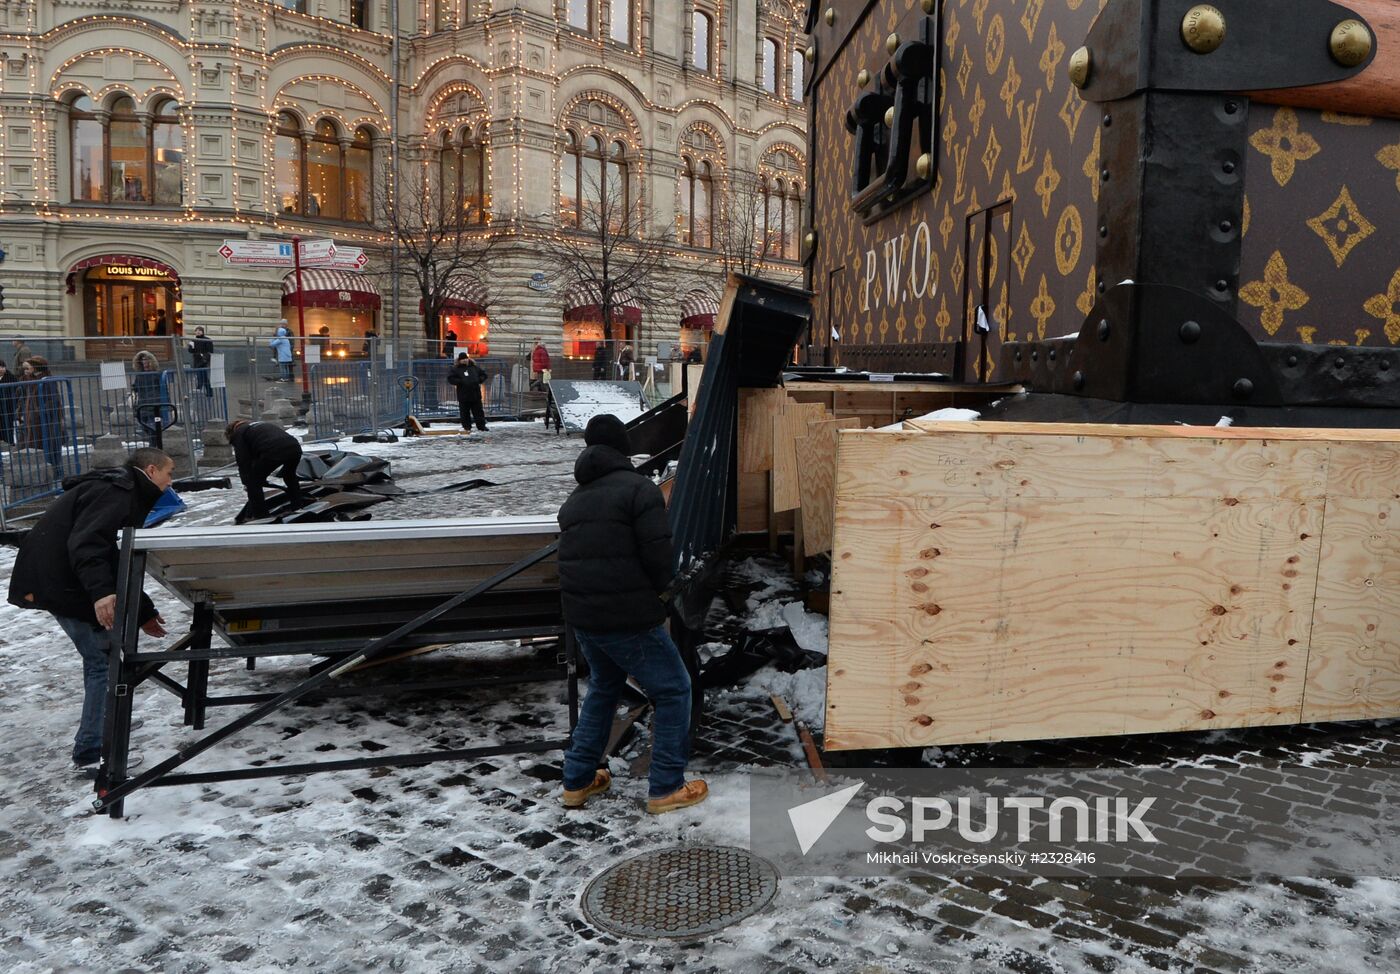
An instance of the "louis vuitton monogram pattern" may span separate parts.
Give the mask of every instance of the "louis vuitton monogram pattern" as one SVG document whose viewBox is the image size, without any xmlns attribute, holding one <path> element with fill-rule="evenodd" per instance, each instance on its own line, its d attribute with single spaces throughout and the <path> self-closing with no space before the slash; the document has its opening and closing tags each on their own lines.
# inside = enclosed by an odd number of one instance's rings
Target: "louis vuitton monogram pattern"
<svg viewBox="0 0 1400 974">
<path fill-rule="evenodd" d="M 1400 345 L 1400 122 L 1254 103 L 1250 107 L 1249 153 L 1245 173 L 1247 212 L 1242 245 L 1238 318 L 1256 337 L 1277 341 L 1353 345 Z"/>
<path fill-rule="evenodd" d="M 1066 77 L 1067 53 L 1079 46 L 1105 0 L 943 0 L 939 102 L 933 127 L 937 145 L 937 176 L 931 192 L 867 227 L 849 206 L 852 141 L 843 118 L 861 90 L 855 78 L 863 68 L 876 75 L 888 60 L 884 41 L 892 33 L 911 38 L 923 13 L 919 2 L 876 2 L 819 84 L 812 122 L 814 155 L 813 224 L 819 242 L 813 264 L 817 336 L 841 335 L 834 348 L 839 363 L 841 345 L 951 341 L 970 334 L 977 302 L 986 304 L 995 336 L 1003 340 L 1041 339 L 1079 331 L 1086 293 L 1092 305 L 1100 110 L 1084 101 Z M 902 279 L 888 287 L 886 241 L 904 239 L 910 248 L 900 266 Z M 999 272 L 983 285 L 983 246 L 994 248 Z M 986 246 L 970 228 L 989 226 L 976 215 L 998 208 Z M 870 251 L 875 251 L 876 287 L 866 285 Z M 930 285 L 920 294 L 918 288 L 927 267 Z M 922 262 L 923 243 L 928 240 L 929 261 Z"/>
</svg>

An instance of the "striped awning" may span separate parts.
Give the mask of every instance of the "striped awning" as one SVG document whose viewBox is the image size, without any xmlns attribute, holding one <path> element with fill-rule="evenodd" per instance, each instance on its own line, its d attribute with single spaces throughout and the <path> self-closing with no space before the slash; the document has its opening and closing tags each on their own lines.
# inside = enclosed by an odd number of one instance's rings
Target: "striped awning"
<svg viewBox="0 0 1400 974">
<path fill-rule="evenodd" d="M 379 309 L 381 303 L 379 291 L 371 281 L 361 276 L 344 271 L 320 268 L 310 268 L 301 270 L 303 306 L 349 310 Z M 295 304 L 297 289 L 295 271 L 284 276 L 282 288 L 282 303 L 286 305 Z"/>
<path fill-rule="evenodd" d="M 680 327 L 690 329 L 713 329 L 718 311 L 718 302 L 706 292 L 696 290 L 687 293 L 681 302 Z"/>
<path fill-rule="evenodd" d="M 443 310 L 450 313 L 479 315 L 484 313 L 487 305 L 487 294 L 485 286 L 479 281 L 463 276 L 456 276 L 448 280 L 445 289 L 446 293 Z"/>
<path fill-rule="evenodd" d="M 566 290 L 563 297 L 563 317 L 565 321 L 597 321 L 602 319 L 602 300 L 596 287 L 590 282 L 578 282 Z M 613 291 L 612 308 L 614 316 L 632 325 L 640 324 L 642 315 L 641 302 L 634 292 L 626 289 Z"/>
</svg>

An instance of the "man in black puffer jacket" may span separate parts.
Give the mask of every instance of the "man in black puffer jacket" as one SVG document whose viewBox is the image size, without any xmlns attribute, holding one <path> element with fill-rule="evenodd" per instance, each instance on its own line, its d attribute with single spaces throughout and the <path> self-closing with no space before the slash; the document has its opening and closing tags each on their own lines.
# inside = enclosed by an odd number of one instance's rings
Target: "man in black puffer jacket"
<svg viewBox="0 0 1400 974">
<path fill-rule="evenodd" d="M 459 417 L 464 431 L 470 431 L 473 421 L 480 432 L 487 432 L 482 397 L 482 386 L 488 378 L 485 372 L 466 352 L 458 354 L 455 365 L 449 374 L 447 380 L 449 384 L 455 387 L 459 406 Z"/>
<path fill-rule="evenodd" d="M 251 423 L 238 418 L 227 425 L 226 435 L 234 451 L 240 477 L 249 500 L 243 511 L 235 518 L 236 524 L 248 519 L 261 519 L 269 515 L 264 489 L 271 474 L 278 471 L 286 488 L 286 500 L 292 508 L 302 507 L 303 499 L 298 472 L 303 453 L 300 442 L 274 423 L 262 422 Z"/>
<path fill-rule="evenodd" d="M 559 572 L 563 611 L 590 669 L 589 688 L 563 764 L 564 806 L 578 807 L 610 786 L 610 772 L 601 765 L 619 695 L 630 674 L 643 689 L 654 706 L 652 755 L 647 810 L 655 814 L 696 804 L 707 796 L 705 781 L 685 781 L 691 692 L 690 676 L 665 627 L 666 607 L 660 598 L 676 574 L 666 506 L 658 486 L 632 468 L 627 432 L 615 415 L 599 415 L 590 420 L 585 432 L 586 446 L 575 464 L 577 487 L 560 510 Z"/>
<path fill-rule="evenodd" d="M 110 643 L 107 631 L 114 625 L 118 560 L 117 533 L 124 527 L 139 527 L 172 479 L 174 464 L 170 457 L 155 448 L 138 449 L 121 468 L 99 470 L 63 481 L 64 493 L 51 505 L 23 541 L 10 580 L 8 602 L 22 608 L 48 610 L 75 645 L 83 661 L 85 693 L 80 721 L 72 752 L 75 767 L 85 769 L 97 766 L 102 750 Z M 139 621 L 145 633 L 154 637 L 164 636 L 163 622 L 150 599 L 142 593 Z"/>
</svg>

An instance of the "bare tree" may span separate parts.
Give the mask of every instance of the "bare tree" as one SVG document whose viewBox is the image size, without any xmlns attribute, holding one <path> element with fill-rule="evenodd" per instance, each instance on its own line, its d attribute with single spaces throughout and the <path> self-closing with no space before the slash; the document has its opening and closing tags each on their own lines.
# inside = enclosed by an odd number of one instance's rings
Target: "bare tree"
<svg viewBox="0 0 1400 974">
<path fill-rule="evenodd" d="M 781 213 L 774 213 L 771 207 L 783 205 L 781 199 L 767 196 L 758 177 L 751 173 L 730 173 L 722 198 L 717 206 L 713 231 L 714 247 L 719 253 L 726 272 L 762 277 L 785 282 L 800 278 L 800 269 L 789 270 L 773 266 L 785 244 L 781 228 Z M 799 228 L 790 228 L 789 233 L 797 233 Z"/>
<path fill-rule="evenodd" d="M 503 237 L 491 230 L 488 199 L 461 198 L 457 185 L 446 185 L 434 153 L 430 152 L 421 157 L 405 159 L 396 175 L 386 164 L 378 173 L 376 189 L 388 231 L 397 239 L 400 252 L 399 275 L 409 280 L 420 297 L 425 339 L 435 342 L 439 339 L 441 315 L 449 300 L 466 286 L 476 285 L 484 312 L 491 302 L 488 284 L 496 248 Z M 386 278 L 392 272 L 385 269 L 377 274 Z"/>
<path fill-rule="evenodd" d="M 663 278 L 675 248 L 674 229 L 663 224 L 648 225 L 640 200 L 628 199 L 623 181 L 609 177 L 603 185 L 587 174 L 573 213 L 563 215 L 564 229 L 545 237 L 541 244 L 542 256 L 551 268 L 550 281 L 561 293 L 580 291 L 600 307 L 605 339 L 612 342 L 625 334 L 617 327 L 624 307 L 637 305 L 656 314 L 673 305 L 678 309 L 680 296 L 663 286 Z M 555 226 L 556 216 L 552 213 L 539 216 L 542 226 Z M 576 216 L 577 226 L 569 226 L 569 216 Z"/>
</svg>

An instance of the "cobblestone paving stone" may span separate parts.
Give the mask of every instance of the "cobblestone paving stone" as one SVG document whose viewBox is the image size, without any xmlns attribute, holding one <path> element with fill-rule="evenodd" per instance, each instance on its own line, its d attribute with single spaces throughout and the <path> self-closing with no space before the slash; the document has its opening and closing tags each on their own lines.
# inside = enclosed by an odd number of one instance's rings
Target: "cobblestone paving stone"
<svg viewBox="0 0 1400 974">
<path fill-rule="evenodd" d="M 692 767 L 716 788 L 711 803 L 656 819 L 641 811 L 642 782 L 620 772 L 645 743 L 642 734 L 625 746 L 614 791 L 569 814 L 557 807 L 558 755 L 151 790 L 129 799 L 126 822 L 86 815 L 81 786 L 54 769 L 59 747 L 25 726 L 70 689 L 57 646 L 47 657 L 25 661 L 0 653 L 0 684 L 24 691 L 12 706 L 18 718 L 0 745 L 8 785 L 0 802 L 0 859 L 10 880 L 0 902 L 0 956 L 14 973 L 100 968 L 110 971 L 494 971 L 863 972 L 965 971 L 1068 972 L 1400 971 L 1400 920 L 1394 900 L 1373 902 L 1366 881 L 1286 882 L 959 879 L 942 876 L 884 879 L 785 878 L 771 910 L 700 944 L 622 942 L 587 925 L 578 903 L 587 880 L 621 858 L 678 842 L 746 843 L 743 767 L 804 764 L 792 726 L 779 721 L 760 684 L 713 691 Z M 557 689 L 520 690 L 506 705 L 487 693 L 306 702 L 235 738 L 202 767 L 301 759 L 311 751 L 342 757 L 409 745 L 444 748 L 541 733 L 560 725 Z M 944 748 L 927 756 L 945 767 L 1112 767 L 1202 762 L 1238 767 L 1304 760 L 1379 767 L 1400 759 L 1395 721 L 1248 731 Z M 152 762 L 190 738 L 172 698 L 147 693 L 138 709 L 147 724 L 136 736 Z M 301 670 L 270 665 L 222 672 L 217 687 L 239 693 L 284 686 Z M 741 622 L 716 603 L 707 634 L 717 643 L 735 639 Z M 911 764 L 916 754 L 861 754 L 860 763 Z M 451 662 L 425 657 L 406 666 L 441 675 Z"/>
</svg>

